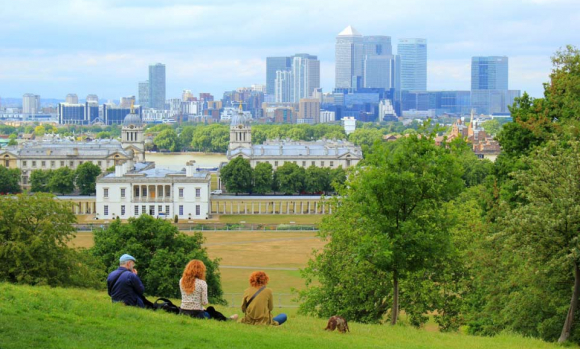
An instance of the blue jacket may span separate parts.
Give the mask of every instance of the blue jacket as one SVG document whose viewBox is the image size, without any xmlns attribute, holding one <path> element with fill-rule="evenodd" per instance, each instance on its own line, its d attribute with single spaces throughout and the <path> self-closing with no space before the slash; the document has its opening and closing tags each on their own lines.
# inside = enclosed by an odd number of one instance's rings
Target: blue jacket
<svg viewBox="0 0 580 349">
<path fill-rule="evenodd" d="M 110 273 L 107 279 L 108 293 L 111 297 L 113 302 L 124 302 L 126 305 L 144 307 L 144 304 L 142 298 L 144 290 L 144 287 L 139 277 L 124 267 L 119 267 L 118 269 Z M 113 284 L 112 284 L 117 277 L 119 279 Z"/>
</svg>

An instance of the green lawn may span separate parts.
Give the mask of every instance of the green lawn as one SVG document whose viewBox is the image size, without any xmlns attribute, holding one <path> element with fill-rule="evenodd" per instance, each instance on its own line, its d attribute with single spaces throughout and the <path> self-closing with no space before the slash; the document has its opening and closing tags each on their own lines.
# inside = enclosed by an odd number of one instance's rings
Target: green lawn
<svg viewBox="0 0 580 349">
<path fill-rule="evenodd" d="M 449 334 L 435 333 L 403 326 L 349 324 L 351 332 L 347 334 L 324 332 L 325 320 L 299 316 L 291 313 L 287 323 L 279 327 L 252 326 L 234 322 L 222 323 L 214 321 L 198 320 L 166 313 L 133 308 L 111 303 L 106 293 L 86 290 L 22 286 L 0 283 L 0 349 L 21 348 L 218 348 L 382 348 L 405 349 L 539 349 L 562 348 L 558 345 L 512 335 L 503 335 L 491 338 L 474 337 L 461 334 Z M 231 314 L 231 309 L 222 309 L 225 314 Z"/>
</svg>

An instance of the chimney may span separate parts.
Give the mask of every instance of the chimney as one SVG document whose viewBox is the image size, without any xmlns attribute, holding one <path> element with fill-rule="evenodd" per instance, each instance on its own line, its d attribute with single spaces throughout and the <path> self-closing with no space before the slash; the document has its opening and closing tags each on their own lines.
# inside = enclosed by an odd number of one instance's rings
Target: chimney
<svg viewBox="0 0 580 349">
<path fill-rule="evenodd" d="M 195 174 L 197 166 L 195 160 L 191 160 L 186 163 L 186 177 L 193 177 L 194 173 Z"/>
<path fill-rule="evenodd" d="M 115 177 L 123 177 L 127 172 L 127 166 L 125 161 L 121 161 L 115 165 Z"/>
</svg>

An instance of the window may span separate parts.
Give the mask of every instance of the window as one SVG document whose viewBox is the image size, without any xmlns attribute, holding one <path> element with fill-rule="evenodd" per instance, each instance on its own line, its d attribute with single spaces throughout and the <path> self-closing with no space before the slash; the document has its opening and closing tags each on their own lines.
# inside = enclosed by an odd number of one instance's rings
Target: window
<svg viewBox="0 0 580 349">
<path fill-rule="evenodd" d="M 23 183 L 24 184 L 26 184 L 24 185 L 28 184 L 28 176 L 24 176 L 22 177 Z"/>
<path fill-rule="evenodd" d="M 179 215 L 182 216 L 183 214 L 183 205 L 180 205 L 179 208 Z"/>
<path fill-rule="evenodd" d="M 325 162 L 323 161 L 321 161 L 321 167 L 324 167 L 325 166 Z"/>
<path fill-rule="evenodd" d="M 155 207 L 154 205 L 150 205 L 149 208 L 150 213 L 148 213 L 152 216 L 155 216 Z"/>
<path fill-rule="evenodd" d="M 201 195 L 201 190 L 200 188 L 196 188 L 196 196 L 198 199 Z"/>
<path fill-rule="evenodd" d="M 200 214 L 200 205 L 196 205 L 196 216 L 199 216 Z"/>
<path fill-rule="evenodd" d="M 125 198 L 126 194 L 126 190 L 125 188 L 121 188 L 121 198 Z"/>
<path fill-rule="evenodd" d="M 302 161 L 302 167 L 306 167 L 306 161 Z"/>
<path fill-rule="evenodd" d="M 171 206 L 167 205 L 165 207 L 165 213 L 166 215 L 170 215 L 170 207 Z"/>
<path fill-rule="evenodd" d="M 158 212 L 159 214 L 163 212 L 162 209 L 162 205 L 158 205 Z"/>
<path fill-rule="evenodd" d="M 51 165 L 50 163 L 51 167 L 55 167 L 55 161 L 51 161 Z"/>
<path fill-rule="evenodd" d="M 137 216 L 139 215 L 139 206 L 136 205 L 134 208 L 134 215 Z"/>
<path fill-rule="evenodd" d="M 74 167 L 74 161 L 70 161 L 69 164 L 70 167 Z"/>
<path fill-rule="evenodd" d="M 46 167 L 46 161 L 41 161 L 41 167 Z"/>
<path fill-rule="evenodd" d="M 98 166 L 101 166 L 102 165 L 102 161 L 98 161 Z"/>
<path fill-rule="evenodd" d="M 79 161 L 79 163 L 81 166 L 84 162 L 85 161 Z"/>
<path fill-rule="evenodd" d="M 330 161 L 330 167 L 333 167 L 334 166 L 334 162 L 332 161 Z"/>
<path fill-rule="evenodd" d="M 109 190 L 108 188 L 104 188 L 104 195 L 103 193 L 104 198 L 108 198 Z"/>
<path fill-rule="evenodd" d="M 121 216 L 124 216 L 125 214 L 125 205 L 121 205 Z"/>
<path fill-rule="evenodd" d="M 9 160 L 5 160 L 5 166 L 8 167 L 9 167 Z"/>
<path fill-rule="evenodd" d="M 109 210 L 108 205 L 104 205 L 104 216 L 108 216 L 109 212 Z"/>
<path fill-rule="evenodd" d="M 142 196 L 145 197 L 147 196 L 147 187 L 144 187 L 142 190 Z"/>
<path fill-rule="evenodd" d="M 65 166 L 65 161 L 60 161 L 60 166 L 63 167 Z"/>
<path fill-rule="evenodd" d="M 275 165 L 277 168 L 278 164 L 278 161 L 275 161 Z"/>
<path fill-rule="evenodd" d="M 32 167 L 36 167 L 36 161 L 32 161 Z"/>
<path fill-rule="evenodd" d="M 179 188 L 179 198 L 183 198 L 184 196 L 184 190 L 183 188 Z"/>
<path fill-rule="evenodd" d="M 24 167 L 28 166 L 27 165 L 27 161 L 22 161 L 23 168 Z"/>
<path fill-rule="evenodd" d="M 311 165 L 314 166 L 315 166 L 315 161 L 311 161 Z"/>
<path fill-rule="evenodd" d="M 142 207 L 142 214 L 146 214 L 146 207 L 144 204 Z"/>
</svg>

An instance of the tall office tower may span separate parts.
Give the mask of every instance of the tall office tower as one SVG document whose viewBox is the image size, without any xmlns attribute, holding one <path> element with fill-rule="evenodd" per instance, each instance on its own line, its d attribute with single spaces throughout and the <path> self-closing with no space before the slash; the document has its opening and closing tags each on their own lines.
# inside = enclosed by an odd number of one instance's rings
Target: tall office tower
<svg viewBox="0 0 580 349">
<path fill-rule="evenodd" d="M 471 74 L 471 90 L 508 90 L 508 57 L 504 56 L 489 56 L 487 57 L 472 57 Z"/>
<path fill-rule="evenodd" d="M 131 106 L 136 104 L 136 100 L 135 96 L 129 96 L 127 97 L 121 97 L 119 107 L 124 108 L 131 108 Z"/>
<path fill-rule="evenodd" d="M 70 93 L 72 94 L 67 94 L 66 99 L 65 97 L 65 102 L 71 104 L 78 104 L 78 98 L 77 94 L 74 94 Z"/>
<path fill-rule="evenodd" d="M 165 110 L 166 90 L 166 68 L 164 64 L 158 63 L 157 64 L 149 66 L 149 104 L 150 108 L 161 110 Z"/>
<path fill-rule="evenodd" d="M 194 101 L 194 96 L 191 90 L 183 90 L 182 95 L 182 100 L 183 102 Z"/>
<path fill-rule="evenodd" d="M 86 98 L 86 102 L 94 104 L 94 103 L 98 104 L 99 100 L 98 101 L 98 96 L 95 94 L 88 94 Z"/>
<path fill-rule="evenodd" d="M 292 57 L 292 77 L 293 81 L 291 102 L 298 103 L 303 98 L 309 98 L 315 89 L 320 87 L 320 61 L 314 56 L 307 54 L 297 54 Z"/>
<path fill-rule="evenodd" d="M 266 62 L 266 94 L 271 95 L 275 95 L 275 87 L 276 71 L 286 71 L 291 69 L 292 60 L 291 57 L 267 57 Z"/>
<path fill-rule="evenodd" d="M 143 82 L 139 82 L 138 85 L 138 89 L 139 105 L 140 105 L 144 108 L 149 108 L 149 81 L 145 81 Z"/>
<path fill-rule="evenodd" d="M 349 26 L 336 36 L 335 57 L 335 88 L 357 88 L 361 86 L 362 82 L 362 78 L 363 56 L 364 52 L 363 39 L 362 35 L 351 26 Z"/>
<path fill-rule="evenodd" d="M 36 114 L 40 112 L 40 96 L 38 95 L 28 93 L 23 95 L 23 101 L 22 106 L 23 104 L 22 112 L 25 114 Z"/>
<path fill-rule="evenodd" d="M 426 39 L 406 38 L 408 39 L 400 39 L 398 45 L 398 54 L 400 57 L 401 63 L 401 90 L 426 91 L 427 87 L 427 43 Z"/>
<path fill-rule="evenodd" d="M 293 75 L 291 71 L 283 70 L 279 70 L 276 72 L 275 87 L 275 103 L 286 103 L 292 101 L 293 93 L 292 88 L 293 90 Z"/>
<path fill-rule="evenodd" d="M 392 55 L 392 51 L 391 36 L 364 36 L 363 39 L 364 55 Z"/>
<path fill-rule="evenodd" d="M 391 55 L 366 55 L 364 61 L 363 67 L 364 85 L 365 88 L 383 88 L 387 90 L 394 88 L 395 70 L 395 57 Z"/>
</svg>

